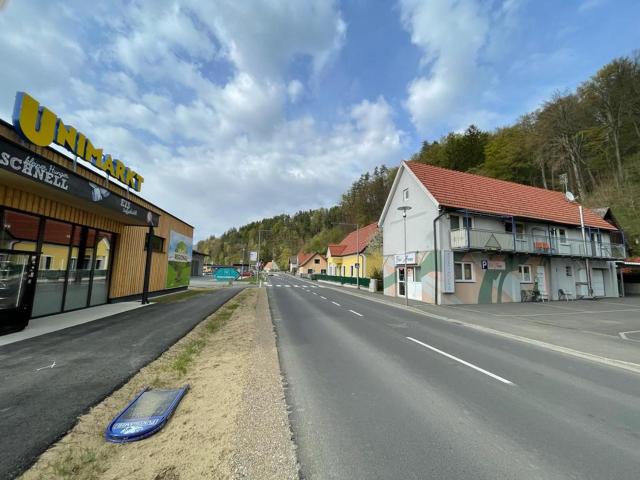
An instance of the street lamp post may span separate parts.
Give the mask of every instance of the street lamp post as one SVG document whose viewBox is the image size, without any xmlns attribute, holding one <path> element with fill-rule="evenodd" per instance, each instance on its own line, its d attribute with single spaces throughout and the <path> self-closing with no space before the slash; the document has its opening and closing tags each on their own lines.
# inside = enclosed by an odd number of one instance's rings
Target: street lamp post
<svg viewBox="0 0 640 480">
<path fill-rule="evenodd" d="M 404 239 L 404 275 L 405 301 L 405 305 L 408 305 L 408 281 L 407 258 L 407 254 L 406 231 L 406 221 L 407 211 L 413 207 L 407 205 L 398 207 L 398 210 L 402 212 L 403 221 Z"/>
<path fill-rule="evenodd" d="M 357 254 L 356 263 L 357 285 L 357 289 L 360 289 L 359 279 L 360 279 L 360 263 L 359 228 L 359 224 L 345 223 L 334 223 L 334 225 L 339 225 L 354 226 L 356 229 L 356 256 Z"/>
</svg>

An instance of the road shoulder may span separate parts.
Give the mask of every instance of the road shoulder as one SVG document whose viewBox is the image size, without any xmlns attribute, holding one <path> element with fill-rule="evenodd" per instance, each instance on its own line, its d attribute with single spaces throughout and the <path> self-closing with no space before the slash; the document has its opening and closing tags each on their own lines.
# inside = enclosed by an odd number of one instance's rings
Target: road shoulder
<svg viewBox="0 0 640 480">
<path fill-rule="evenodd" d="M 82 478 L 110 479 L 131 478 L 168 479 L 193 478 L 221 479 L 226 478 L 297 478 L 295 451 L 291 438 L 278 362 L 268 309 L 265 314 L 266 293 L 252 288 L 242 293 L 204 321 L 154 361 L 142 369 L 126 384 L 82 416 L 72 430 L 43 454 L 32 468 L 23 475 L 23 479 Z M 140 442 L 118 445 L 107 443 L 103 437 L 104 429 L 110 419 L 144 386 L 159 387 L 180 386 L 187 383 L 191 386 L 189 391 L 164 429 L 154 436 Z"/>
</svg>

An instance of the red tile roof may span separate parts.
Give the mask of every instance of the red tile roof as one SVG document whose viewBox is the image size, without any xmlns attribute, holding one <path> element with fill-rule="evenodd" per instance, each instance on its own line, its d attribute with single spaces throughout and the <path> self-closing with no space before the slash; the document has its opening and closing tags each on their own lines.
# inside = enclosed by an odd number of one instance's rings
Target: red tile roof
<svg viewBox="0 0 640 480">
<path fill-rule="evenodd" d="M 356 230 L 350 232 L 342 241 L 339 245 L 329 245 L 329 250 L 332 256 L 343 256 L 352 255 L 363 251 L 378 231 L 377 223 L 373 223 Z"/>
<path fill-rule="evenodd" d="M 339 256 L 341 255 L 345 248 L 345 245 L 337 244 L 332 244 L 328 245 L 328 251 L 330 255 L 334 257 Z"/>
<path fill-rule="evenodd" d="M 448 207 L 539 220 L 572 225 L 580 225 L 578 203 L 566 201 L 563 193 L 463 172 L 456 171 L 408 160 L 406 165 L 442 206 Z M 584 208 L 584 221 L 586 226 L 610 230 L 617 229 L 607 222 L 589 208 Z"/>
<path fill-rule="evenodd" d="M 325 259 L 324 255 L 321 254 L 316 252 L 311 252 L 309 253 L 305 252 L 301 252 L 299 253 L 298 254 L 298 266 L 300 267 L 307 263 L 310 259 L 317 255 L 323 259 Z"/>
</svg>

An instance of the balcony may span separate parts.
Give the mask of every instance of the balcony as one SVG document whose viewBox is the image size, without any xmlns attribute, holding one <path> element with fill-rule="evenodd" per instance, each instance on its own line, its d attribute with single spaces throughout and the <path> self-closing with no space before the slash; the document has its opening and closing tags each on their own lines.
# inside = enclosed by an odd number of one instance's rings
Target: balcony
<svg viewBox="0 0 640 480">
<path fill-rule="evenodd" d="M 469 229 L 452 230 L 450 236 L 452 250 L 463 251 L 474 250 L 509 253 L 518 253 L 574 257 L 583 257 L 607 259 L 622 259 L 626 257 L 624 245 L 605 242 L 601 243 L 578 240 L 567 239 L 563 240 L 548 236 L 525 234 L 516 234 L 487 230 Z"/>
</svg>

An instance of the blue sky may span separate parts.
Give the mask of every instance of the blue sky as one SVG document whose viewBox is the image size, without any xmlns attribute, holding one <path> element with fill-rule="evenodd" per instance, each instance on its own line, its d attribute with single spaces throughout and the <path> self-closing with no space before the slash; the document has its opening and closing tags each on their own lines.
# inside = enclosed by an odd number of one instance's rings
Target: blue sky
<svg viewBox="0 0 640 480">
<path fill-rule="evenodd" d="M 640 46 L 640 2 L 629 0 L 396 0 L 347 0 L 343 2 L 312 0 L 224 0 L 84 1 L 8 0 L 0 12 L 2 74 L 0 78 L 0 116 L 9 121 L 16 91 L 27 91 L 111 153 L 118 156 L 144 176 L 143 196 L 196 226 L 196 240 L 266 216 L 335 204 L 344 190 L 361 174 L 381 164 L 396 165 L 417 150 L 424 139 L 434 140 L 452 130 L 460 131 L 473 123 L 486 130 L 507 124 L 537 107 L 556 91 L 571 90 L 611 59 L 631 53 Z"/>
</svg>

